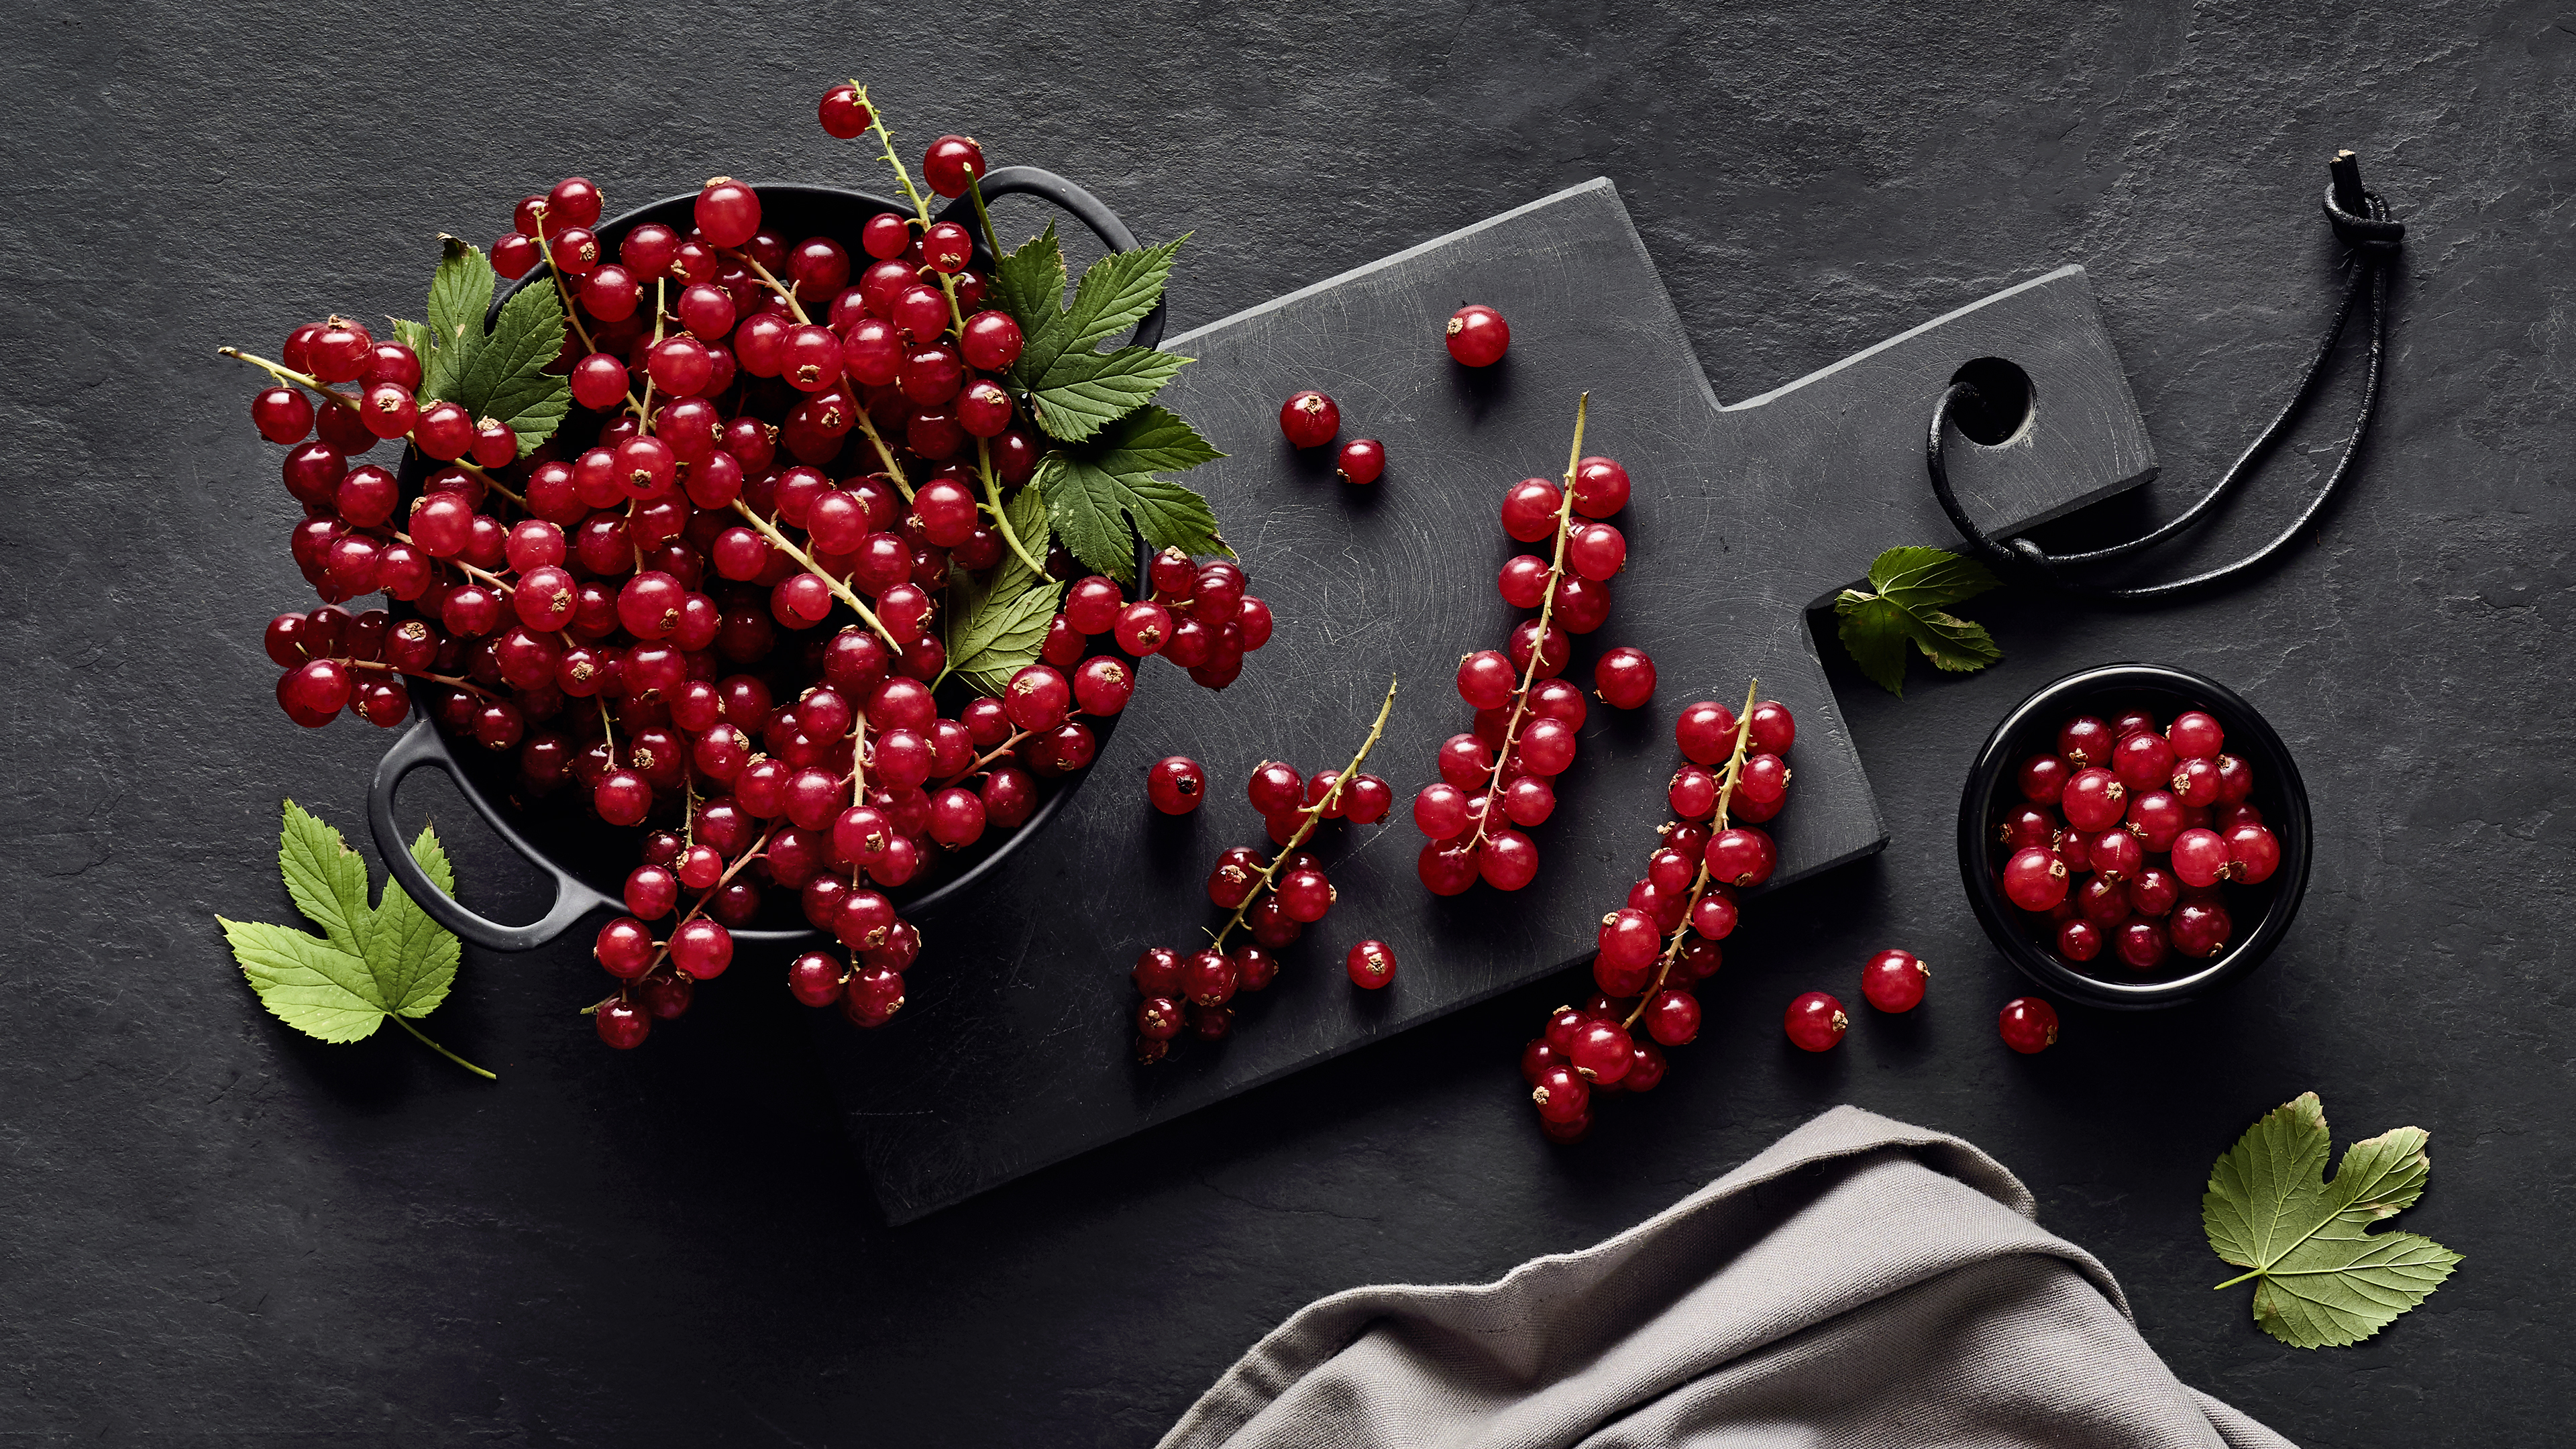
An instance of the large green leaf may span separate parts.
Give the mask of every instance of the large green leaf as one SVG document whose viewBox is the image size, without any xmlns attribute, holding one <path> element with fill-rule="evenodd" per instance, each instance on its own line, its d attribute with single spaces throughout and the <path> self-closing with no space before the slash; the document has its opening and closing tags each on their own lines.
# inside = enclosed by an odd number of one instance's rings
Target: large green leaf
<svg viewBox="0 0 2576 1449">
<path fill-rule="evenodd" d="M 997 573 L 994 589 L 979 588 L 967 572 L 951 568 L 950 614 L 946 671 L 966 680 L 985 694 L 999 696 L 1015 673 L 1038 660 L 1063 587 L 1054 580 L 1038 578 L 1021 566 Z"/>
<path fill-rule="evenodd" d="M 2205 1232 L 2219 1257 L 2251 1271 L 2232 1281 L 2259 1278 L 2252 1309 L 2257 1323 L 2276 1338 L 2297 1347 L 2343 1346 L 2368 1338 L 2427 1297 L 2446 1279 L 2462 1257 L 2427 1238 L 2404 1232 L 2371 1233 L 2368 1228 L 2417 1202 L 2429 1173 L 2428 1134 L 2418 1127 L 2402 1127 L 2348 1147 L 2331 1183 L 2323 1178 L 2331 1140 L 2319 1098 L 2311 1091 L 2266 1115 L 2214 1164 L 2203 1203 Z"/>
<path fill-rule="evenodd" d="M 1102 257 L 1084 272 L 1066 315 L 1069 348 L 1089 350 L 1108 337 L 1137 323 L 1158 304 L 1180 248 L 1188 239 L 1188 233 L 1170 242 Z"/>
<path fill-rule="evenodd" d="M 1023 382 L 1041 372 L 1061 348 L 1066 330 L 1061 319 L 1067 272 L 1054 223 L 1050 221 L 1044 231 L 997 261 L 994 280 L 995 297 L 1020 326 L 1024 337 L 1020 364 L 1034 367 L 1034 371 L 1020 371 Z M 1043 346 L 1042 355 L 1031 363 L 1030 347 Z M 1051 328 L 1052 332 L 1042 343 L 1041 332 Z"/>
<path fill-rule="evenodd" d="M 279 858 L 282 876 L 299 910 L 325 931 L 320 938 L 292 927 L 217 918 L 244 974 L 267 1008 L 287 1024 L 327 1042 L 365 1039 L 388 1017 L 424 1017 L 446 998 L 461 955 L 458 938 L 431 920 L 395 882 L 386 881 L 379 904 L 369 906 L 365 864 L 336 831 L 290 800 L 285 803 Z M 410 847 L 412 856 L 440 889 L 453 891 L 454 873 L 433 830 L 425 827 Z"/>
<path fill-rule="evenodd" d="M 498 277 L 482 251 L 452 236 L 442 236 L 443 254 L 432 280 L 427 299 L 427 325 L 442 350 L 459 342 L 477 340 L 483 336 L 485 317 Z"/>
</svg>

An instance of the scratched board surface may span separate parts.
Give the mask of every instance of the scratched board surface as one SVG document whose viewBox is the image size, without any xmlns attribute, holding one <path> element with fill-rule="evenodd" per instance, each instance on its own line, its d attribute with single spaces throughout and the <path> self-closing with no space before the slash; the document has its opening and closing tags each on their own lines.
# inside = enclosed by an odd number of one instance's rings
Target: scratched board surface
<svg viewBox="0 0 2576 1449">
<path fill-rule="evenodd" d="M 1753 676 L 1799 720 L 1790 806 L 1774 823 L 1782 884 L 1878 850 L 1887 835 L 1816 658 L 1805 611 L 1860 575 L 1883 546 L 1951 539 L 1923 478 L 1921 433 L 1933 399 L 1965 363 L 2006 357 L 2030 376 L 2036 401 L 2018 434 L 1961 456 L 1954 481 L 1979 522 L 2003 529 L 2054 516 L 2146 479 L 2153 461 L 2128 388 L 2079 268 L 2038 276 L 1745 404 L 1720 406 L 1613 186 L 1597 179 L 1165 343 L 1193 358 L 1166 398 L 1231 456 L 1188 475 L 1212 500 L 1278 630 L 1230 689 L 1212 694 L 1152 661 L 1119 729 L 1047 838 L 1012 859 L 977 898 L 924 924 L 931 946 L 894 1023 L 870 1034 L 819 1024 L 827 1066 L 889 1217 L 899 1222 L 1586 958 L 1599 915 L 1622 904 L 1663 821 L 1677 710 L 1704 697 L 1739 703 Z M 1553 817 L 1538 828 L 1539 878 L 1525 891 L 1434 898 L 1417 883 L 1410 797 L 1435 775 L 1434 749 L 1470 722 L 1452 681 L 1460 654 L 1501 644 L 1519 617 L 1494 590 L 1495 570 L 1521 548 L 1500 532 L 1495 505 L 1511 482 L 1563 472 L 1578 393 L 1592 394 L 1586 451 L 1621 459 L 1636 483 L 1610 622 L 1577 642 L 1569 677 L 1585 683 L 1602 649 L 1634 644 L 1658 662 L 1656 697 L 1633 714 L 1595 703 Z M 1129 963 L 1149 944 L 1192 949 L 1224 918 L 1207 904 L 1203 881 L 1221 849 L 1268 843 L 1242 788 L 1254 764 L 1275 756 L 1307 772 L 1341 766 L 1360 742 L 1392 675 L 1403 685 L 1369 768 L 1393 784 L 1399 804 L 1378 826 L 1328 825 L 1313 843 L 1340 892 L 1332 913 L 1289 948 L 1277 983 L 1238 1002 L 1235 1036 L 1213 1045 L 1186 1038 L 1152 1068 L 1131 1061 Z M 1281 400 L 1308 386 L 1338 399 L 1343 436 L 1382 439 L 1391 462 L 1375 488 L 1342 485 L 1327 449 L 1298 453 L 1275 426 Z M 1458 368 L 1440 345 L 1442 322 L 1467 300 L 1499 306 L 1514 327 L 1508 358 L 1488 370 Z M 1210 801 L 1191 818 L 1165 818 L 1143 800 L 1146 765 L 1177 752 L 1207 767 Z M 1355 990 L 1341 968 L 1347 947 L 1372 936 L 1392 945 L 1401 967 L 1385 991 Z"/>
</svg>

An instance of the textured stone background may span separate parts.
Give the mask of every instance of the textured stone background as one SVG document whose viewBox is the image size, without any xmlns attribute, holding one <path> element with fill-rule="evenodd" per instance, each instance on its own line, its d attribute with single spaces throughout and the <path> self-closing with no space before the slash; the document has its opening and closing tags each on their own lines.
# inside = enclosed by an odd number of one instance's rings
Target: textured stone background
<svg viewBox="0 0 2576 1449">
<path fill-rule="evenodd" d="M 1708 13 L 1644 4 L 1209 8 L 1167 3 L 893 14 L 812 7 L 13 6 L 0 97 L 11 204 L 0 215 L 7 705 L 0 1106 L 0 1438 L 23 1443 L 1144 1443 L 1257 1334 L 1307 1298 L 1361 1281 L 1474 1279 L 1627 1226 L 1836 1100 L 1966 1133 L 2032 1183 L 2048 1225 L 2101 1254 L 2184 1379 L 2318 1444 L 2531 1441 L 2564 1432 L 2576 1179 L 2562 935 L 2569 910 L 2570 335 L 2576 38 L 2560 6 L 2020 6 L 1954 19 L 1882 2 Z M 1496 1002 L 891 1233 L 877 1219 L 782 995 L 742 990 L 631 1057 L 610 1057 L 569 1013 L 596 981 L 579 945 L 468 964 L 432 1033 L 503 1074 L 473 1081 L 400 1036 L 329 1048 L 283 1031 L 241 986 L 209 917 L 287 913 L 269 856 L 281 794 L 351 827 L 380 736 L 348 724 L 305 735 L 276 717 L 258 626 L 302 592 L 281 545 L 292 513 L 217 342 L 268 343 L 309 314 L 412 311 L 437 230 L 496 234 L 515 195 L 577 170 L 632 200 L 717 174 L 838 179 L 864 172 L 810 124 L 822 82 L 854 70 L 876 82 L 914 145 L 950 127 L 1090 183 L 1148 237 L 1198 229 L 1173 316 L 1181 329 L 1597 173 L 1618 180 L 1724 397 L 1744 397 L 2062 259 L 2089 265 L 2168 472 L 2134 507 L 2169 512 L 2248 436 L 2324 314 L 2337 255 L 2313 208 L 2327 153 L 2351 144 L 2412 227 L 2384 434 L 2347 498 L 2296 561 L 2239 595 L 2145 616 L 1983 600 L 2007 663 L 1891 701 L 1843 667 L 1836 678 L 1897 838 L 1886 855 L 1771 899 L 1738 939 L 1712 1026 L 1654 1097 L 1623 1103 L 1582 1151 L 1550 1151 L 1530 1128 L 1511 1059 L 1552 987 Z M 2007 1060 L 1989 1014 L 2016 987 L 1960 901 L 1947 836 L 1959 769 L 1995 715 L 2058 672 L 2119 656 L 2197 666 L 2251 695 L 2302 754 L 2322 840 L 2309 906 L 2285 951 L 2231 1000 L 2137 1020 L 2075 1015 L 2057 1051 Z M 2432 1190 L 2404 1222 L 2469 1255 L 2451 1287 L 2368 1346 L 2308 1354 L 2261 1337 L 2200 1239 L 2197 1190 L 2210 1159 L 2261 1110 L 2313 1087 L 2345 1139 L 2411 1120 L 2434 1132 Z M 1931 1005 L 1811 1060 L 1784 1049 L 1772 1013 L 1894 939 L 1937 963 Z M 2265 531 L 2331 455 L 2332 412 L 2197 552 L 2213 559 Z M 515 871 L 447 809 L 470 890 L 504 914 Z"/>
</svg>

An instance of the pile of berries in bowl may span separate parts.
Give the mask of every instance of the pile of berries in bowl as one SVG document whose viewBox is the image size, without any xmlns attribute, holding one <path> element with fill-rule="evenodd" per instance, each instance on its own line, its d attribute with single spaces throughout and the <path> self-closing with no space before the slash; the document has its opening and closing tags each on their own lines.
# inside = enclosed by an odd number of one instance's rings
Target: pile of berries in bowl
<svg viewBox="0 0 2576 1449">
<path fill-rule="evenodd" d="M 1961 807 L 1959 845 L 1963 877 L 1978 918 L 2001 950 L 2031 977 L 2078 1000 L 2109 1007 L 2156 1007 L 2192 999 L 2251 970 L 2287 931 L 2307 882 L 2310 826 L 2305 790 L 2286 748 L 2253 707 L 2213 680 L 2160 666 L 2112 665 L 2072 675 L 2032 695 L 2000 723 L 1975 761 Z"/>
</svg>

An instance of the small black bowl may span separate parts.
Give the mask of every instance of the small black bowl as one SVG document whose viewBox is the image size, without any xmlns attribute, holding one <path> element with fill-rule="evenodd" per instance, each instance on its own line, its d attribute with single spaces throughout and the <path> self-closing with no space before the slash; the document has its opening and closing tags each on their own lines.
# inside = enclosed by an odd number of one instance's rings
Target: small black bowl
<svg viewBox="0 0 2576 1449">
<path fill-rule="evenodd" d="M 2245 976 L 2267 957 L 2288 930 L 2304 895 L 2311 863 L 2311 818 L 2305 786 L 2285 744 L 2257 711 L 2233 691 L 2204 676 L 2171 667 L 2114 663 L 2071 674 L 2035 692 L 2005 716 L 1979 750 L 1964 786 L 1958 821 L 1959 861 L 1968 898 L 1981 924 L 2003 955 L 2041 986 L 2086 1004 L 2113 1009 L 2148 1009 L 2193 1001 Z M 2281 862 L 2260 886 L 2226 888 L 2238 935 L 2219 955 L 2170 974 L 2144 978 L 2125 971 L 2107 949 L 2094 963 L 2070 964 L 2035 936 L 2024 913 L 2007 901 L 2001 888 L 1999 846 L 1993 829 L 1999 811 L 2018 800 L 2017 768 L 2029 755 L 2054 752 L 2056 729 L 2070 715 L 2089 714 L 2108 719 L 2130 709 L 2144 709 L 2163 721 L 2191 708 L 2208 712 L 2225 728 L 2227 752 L 2246 759 L 2256 778 L 2249 798 L 2281 843 Z"/>
</svg>

